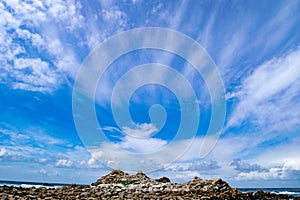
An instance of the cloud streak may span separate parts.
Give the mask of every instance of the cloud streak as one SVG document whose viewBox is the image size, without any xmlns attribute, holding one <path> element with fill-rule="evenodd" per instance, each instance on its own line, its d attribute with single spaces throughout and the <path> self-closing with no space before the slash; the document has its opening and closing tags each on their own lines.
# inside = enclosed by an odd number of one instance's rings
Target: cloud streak
<svg viewBox="0 0 300 200">
<path fill-rule="evenodd" d="M 243 80 L 241 87 L 238 91 L 228 94 L 228 98 L 235 98 L 239 100 L 232 113 L 227 124 L 227 128 L 237 126 L 250 117 L 253 117 L 259 120 L 258 123 L 269 122 L 265 124 L 270 124 L 281 123 L 281 127 L 288 127 L 290 128 L 299 124 L 296 119 L 300 119 L 300 113 L 294 109 L 299 104 L 295 98 L 297 97 L 300 91 L 297 87 L 300 82 L 300 57 L 299 59 L 300 48 L 295 49 L 284 56 L 279 58 L 274 58 L 265 62 L 256 68 L 256 69 L 253 73 Z M 271 111 L 272 105 L 277 107 Z M 284 98 L 277 98 L 281 95 Z M 293 117 L 289 117 L 290 113 Z M 271 116 L 269 112 L 273 113 Z"/>
</svg>

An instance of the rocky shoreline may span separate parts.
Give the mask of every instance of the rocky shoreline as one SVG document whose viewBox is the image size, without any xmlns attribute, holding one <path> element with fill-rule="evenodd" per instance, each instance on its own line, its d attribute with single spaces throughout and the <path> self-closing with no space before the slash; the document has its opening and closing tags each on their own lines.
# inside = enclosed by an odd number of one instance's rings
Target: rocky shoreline
<svg viewBox="0 0 300 200">
<path fill-rule="evenodd" d="M 33 187 L 29 188 L 16 187 L 12 186 L 0 186 L 0 194 L 1 200 L 10 199 L 91 199 L 229 199 L 243 199 L 247 200 L 258 199 L 272 200 L 289 199 L 300 199 L 296 197 L 292 197 L 287 195 L 278 195 L 268 192 L 261 191 L 244 193 L 240 192 L 238 189 L 230 187 L 226 182 L 219 178 L 212 180 L 204 180 L 198 177 L 186 183 L 172 183 L 166 176 L 159 179 L 151 179 L 142 172 L 132 175 L 119 170 L 113 170 L 112 172 L 102 177 L 91 185 L 81 186 L 73 184 L 59 188 L 48 188 L 44 187 L 38 188 Z"/>
</svg>

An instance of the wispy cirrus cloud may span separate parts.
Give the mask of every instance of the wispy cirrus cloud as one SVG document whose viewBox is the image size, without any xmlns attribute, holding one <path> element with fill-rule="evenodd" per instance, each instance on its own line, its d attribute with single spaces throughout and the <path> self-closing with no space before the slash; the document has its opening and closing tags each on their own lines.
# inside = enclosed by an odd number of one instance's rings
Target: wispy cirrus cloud
<svg viewBox="0 0 300 200">
<path fill-rule="evenodd" d="M 227 128 L 239 125 L 245 120 L 249 120 L 249 118 L 255 119 L 254 122 L 259 125 L 266 124 L 270 129 L 272 125 L 280 126 L 283 128 L 291 128 L 299 125 L 300 113 L 294 108 L 299 106 L 299 102 L 295 99 L 299 96 L 300 91 L 298 86 L 300 82 L 300 61 L 299 57 L 300 49 L 298 48 L 287 53 L 286 55 L 279 58 L 274 58 L 265 62 L 256 68 L 253 73 L 244 79 L 239 90 L 232 93 L 228 93 L 228 99 L 234 98 L 238 99 L 238 102 L 230 116 L 229 120 L 227 124 Z"/>
<path fill-rule="evenodd" d="M 255 42 L 255 46 L 261 46 L 263 50 L 260 56 L 261 57 L 271 52 L 275 51 L 275 48 L 279 48 L 285 51 L 290 47 L 286 45 L 285 46 L 284 41 L 289 41 L 285 43 L 290 45 L 289 42 L 295 38 L 289 37 L 293 31 L 295 25 L 299 24 L 298 18 L 294 16 L 298 11 L 299 6 L 299 2 L 295 1 L 291 1 L 279 6 L 275 9 L 276 15 L 264 23 L 262 25 L 258 31 L 259 38 Z"/>
</svg>

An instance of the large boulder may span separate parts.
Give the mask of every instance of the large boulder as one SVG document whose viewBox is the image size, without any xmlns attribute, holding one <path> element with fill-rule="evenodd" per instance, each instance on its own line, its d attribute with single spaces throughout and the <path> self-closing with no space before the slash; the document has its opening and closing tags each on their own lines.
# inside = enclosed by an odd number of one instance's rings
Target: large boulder
<svg viewBox="0 0 300 200">
<path fill-rule="evenodd" d="M 156 179 L 157 182 L 162 183 L 166 183 L 170 182 L 170 179 L 166 177 L 163 177 Z"/>
</svg>

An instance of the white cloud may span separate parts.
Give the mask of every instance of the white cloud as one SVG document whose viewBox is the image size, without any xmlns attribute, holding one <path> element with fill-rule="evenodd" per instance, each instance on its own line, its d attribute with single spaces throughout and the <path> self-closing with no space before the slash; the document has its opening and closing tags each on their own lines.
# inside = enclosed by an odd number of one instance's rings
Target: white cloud
<svg viewBox="0 0 300 200">
<path fill-rule="evenodd" d="M 126 135 L 120 139 L 123 140 L 114 145 L 120 149 L 127 150 L 138 153 L 147 153 L 151 152 L 156 151 L 161 148 L 168 143 L 166 141 L 156 138 L 151 138 L 151 135 L 157 132 L 159 130 L 152 124 L 142 123 L 144 124 L 134 124 L 135 128 L 125 127 L 121 127 L 123 128 L 119 131 L 122 133 Z M 116 130 L 114 129 L 109 129 L 114 131 Z M 107 127 L 106 130 L 108 130 Z"/>
<path fill-rule="evenodd" d="M 9 85 L 14 89 L 44 92 L 51 92 L 57 88 L 63 81 L 61 71 L 72 77 L 75 73 L 79 65 L 74 55 L 74 51 L 65 45 L 60 45 L 59 48 L 63 53 L 51 50 L 52 40 L 59 40 L 59 44 L 64 44 L 64 39 L 60 39 L 59 34 L 52 34 L 60 32 L 61 36 L 60 26 L 62 26 L 65 33 L 70 33 L 76 28 L 80 28 L 82 24 L 82 16 L 78 13 L 81 6 L 79 2 L 71 0 L 67 1 L 56 0 L 54 1 L 25 1 L 12 0 L 14 1 L 0 2 L 0 9 L 1 13 L 0 22 L 0 63 L 3 66 L 0 71 L 0 81 Z M 42 60 L 40 55 L 50 58 L 48 60 Z M 49 36 L 56 35 L 49 39 L 48 31 L 53 31 Z M 38 54 L 40 57 L 33 57 Z M 26 66 L 22 65 L 26 63 Z"/>
<path fill-rule="evenodd" d="M 102 16 L 104 20 L 109 21 L 118 21 L 119 25 L 122 26 L 126 24 L 126 21 L 124 19 L 126 18 L 126 14 L 122 11 L 118 8 L 120 7 L 112 7 L 114 8 L 104 9 L 102 12 Z"/>
<path fill-rule="evenodd" d="M 11 83 L 12 88 L 32 91 L 36 91 L 48 93 L 54 91 L 61 83 L 65 81 L 70 85 L 69 78 L 73 79 L 80 65 L 80 59 L 76 53 L 87 46 L 91 49 L 94 48 L 96 44 L 113 34 L 126 29 L 128 20 L 125 12 L 121 10 L 119 6 L 112 5 L 112 3 L 102 2 L 102 8 L 101 12 L 87 13 L 87 18 L 83 17 L 82 4 L 77 0 L 69 0 L 65 1 L 61 0 L 47 1 L 25 1 L 13 0 L 15 1 L 0 2 L 0 11 L 4 14 L 0 16 L 0 62 L 3 67 L 0 71 L 0 79 L 1 83 Z M 56 80 L 51 82 L 44 76 L 36 76 L 36 74 L 24 69 L 14 72 L 17 63 L 14 63 L 15 59 L 19 59 L 21 57 L 33 62 L 39 57 L 43 63 L 48 65 L 49 78 Z M 29 81 L 20 80 L 20 77 L 26 77 L 28 76 L 36 82 L 32 85 Z M 69 40 L 70 36 L 77 39 L 76 44 Z"/>
<path fill-rule="evenodd" d="M 5 148 L 1 148 L 0 151 L 0 157 L 3 157 L 7 152 Z"/>
<path fill-rule="evenodd" d="M 218 65 L 219 66 L 223 68 L 229 68 L 229 66 L 231 66 L 233 62 L 236 58 L 237 56 L 237 52 L 240 52 L 244 47 L 245 41 L 247 37 L 246 38 L 246 34 L 248 29 L 246 26 L 234 33 L 233 34 L 231 38 L 229 40 L 228 45 L 225 45 L 225 46 L 220 54 Z"/>
<path fill-rule="evenodd" d="M 103 143 L 99 148 L 92 151 L 93 158 L 90 162 L 95 162 L 94 158 L 110 167 L 124 168 L 126 167 L 119 164 L 126 163 L 131 166 L 133 171 L 136 168 L 142 168 L 149 165 L 151 169 L 160 169 L 159 166 L 163 167 L 162 173 L 180 181 L 185 181 L 189 178 L 183 178 L 188 173 L 197 172 L 201 177 L 212 178 L 222 176 L 226 173 L 226 179 L 239 181 L 250 180 L 261 180 L 292 179 L 300 168 L 299 161 L 299 140 L 276 147 L 272 147 L 269 151 L 259 152 L 255 148 L 268 139 L 267 137 L 254 137 L 250 136 L 233 136 L 226 138 L 220 138 L 217 144 L 207 157 L 203 159 L 199 159 L 199 152 L 204 138 L 196 138 L 188 150 L 177 160 L 172 163 L 165 163 L 174 153 L 177 154 L 191 141 L 183 140 L 176 142 L 171 145 L 165 145 L 166 150 L 157 157 L 144 154 L 144 163 L 139 160 L 134 160 L 128 152 L 121 148 L 117 149 L 112 149 L 109 144 Z M 235 158 L 248 156 L 251 155 L 252 159 L 246 160 L 234 160 Z M 128 142 L 126 147 L 130 147 L 131 143 Z M 179 175 L 176 178 L 174 174 Z M 124 141 L 119 143 L 126 143 Z M 153 162 L 148 162 L 150 160 Z"/>
<path fill-rule="evenodd" d="M 287 55 L 280 58 L 275 58 L 264 63 L 257 67 L 255 71 L 242 82 L 241 89 L 229 95 L 232 99 L 233 97 L 238 98 L 239 101 L 230 117 L 227 127 L 235 126 L 238 125 L 251 116 L 253 116 L 258 119 L 258 123 L 270 125 L 276 124 L 283 128 L 290 128 L 299 125 L 299 120 L 294 119 L 300 119 L 300 112 L 294 109 L 299 106 L 299 102 L 295 101 L 294 97 L 295 97 L 299 94 L 300 90 L 298 86 L 300 82 L 300 56 L 299 58 L 300 48 L 290 52 Z M 279 98 L 280 95 L 283 98 Z"/>
<path fill-rule="evenodd" d="M 245 172 L 240 172 L 236 178 L 238 180 L 270 180 L 279 179 L 281 178 L 280 173 L 281 172 L 280 168 L 271 168 L 269 171 L 265 172 L 252 171 L 247 173 Z"/>
<path fill-rule="evenodd" d="M 26 29 L 22 29 L 18 28 L 17 30 L 16 28 L 16 32 L 19 38 L 25 39 L 30 41 L 31 42 L 33 46 L 40 48 L 44 46 L 42 45 L 45 45 L 45 42 L 41 36 L 41 35 L 34 33 L 33 33 Z"/>
<path fill-rule="evenodd" d="M 136 128 L 123 127 L 121 131 L 127 135 L 135 137 L 139 137 L 143 138 L 148 137 L 157 132 L 159 130 L 152 124 L 142 123 L 144 124 L 140 124 L 136 125 Z"/>
<path fill-rule="evenodd" d="M 169 27 L 175 30 L 177 30 L 181 24 L 182 19 L 183 21 L 183 16 L 187 10 L 187 7 L 188 5 L 186 1 L 182 1 L 180 5 L 179 5 L 177 10 L 174 16 L 168 18 L 169 22 Z M 153 11 L 157 12 L 157 10 L 159 10 L 162 6 L 162 4 L 158 4 L 152 11 L 153 13 Z"/>
<path fill-rule="evenodd" d="M 240 159 L 234 159 L 234 161 L 229 165 L 232 166 L 233 166 L 235 170 L 236 170 L 240 172 L 244 172 L 248 173 L 254 171 L 263 172 L 261 171 L 266 171 L 266 169 L 262 167 L 261 166 L 256 164 L 252 164 L 245 162 Z"/>
<path fill-rule="evenodd" d="M 41 163 L 47 163 L 49 161 L 45 158 L 40 158 L 36 160 L 38 161 L 36 162 Z"/>
<path fill-rule="evenodd" d="M 225 174 L 227 178 L 231 178 L 239 181 L 260 179 L 258 180 L 281 179 L 288 179 L 299 170 L 299 155 L 297 158 L 298 146 L 297 148 L 298 140 L 280 147 L 272 149 L 264 155 L 254 157 L 253 160 L 244 161 L 239 167 L 245 170 L 235 171 L 230 164 L 237 155 L 244 155 L 240 153 L 251 149 L 261 142 L 261 138 L 250 139 L 251 137 L 245 138 L 236 136 L 227 139 L 221 138 L 211 153 L 205 159 L 199 160 L 199 152 L 204 138 L 196 138 L 190 149 L 185 152 L 183 156 L 172 164 L 166 166 L 162 173 L 163 175 L 167 175 L 177 181 L 187 181 L 189 178 L 188 173 L 191 177 L 196 175 L 205 178 L 213 178 Z M 65 152 L 47 154 L 47 151 L 40 148 L 28 148 L 17 146 L 11 147 L 7 146 L 3 147 L 6 152 L 1 159 L 8 161 L 26 161 L 39 157 L 41 158 L 35 161 L 40 164 L 51 163 L 56 167 L 86 169 L 108 169 L 102 162 L 108 166 L 114 168 L 123 168 L 119 165 L 125 162 L 130 165 L 135 160 L 131 160 L 130 154 L 123 149 L 132 145 L 141 152 L 145 151 L 144 147 L 150 146 L 148 150 L 152 150 L 157 141 L 153 142 L 141 141 L 137 140 L 129 141 L 125 139 L 119 143 L 120 149 L 114 152 L 109 147 L 104 144 L 98 149 L 92 152 L 92 158 L 85 148 L 77 146 L 66 150 Z M 157 157 L 151 157 L 148 161 L 146 158 L 144 163 L 137 159 L 135 164 L 154 165 L 151 167 L 156 167 L 169 157 L 172 153 L 176 154 L 178 150 L 182 150 L 190 141 L 181 140 L 172 145 L 165 147 L 169 148 L 166 154 L 162 154 Z M 265 170 L 256 170 L 258 165 Z M 141 145 L 136 148 L 134 141 Z M 275 158 L 274 154 L 278 156 L 277 161 Z M 154 161 L 151 163 L 146 163 L 150 160 Z M 49 159 L 45 159 L 46 155 Z M 4 152 L 2 149 L 0 152 Z M 257 165 L 251 163 L 257 163 Z M 254 170 L 249 170 L 251 168 Z"/>
<path fill-rule="evenodd" d="M 94 167 L 97 161 L 96 159 L 92 157 L 92 159 L 91 157 L 88 161 L 88 165 L 92 167 Z"/>
<path fill-rule="evenodd" d="M 237 162 L 233 165 L 238 172 L 239 172 L 236 177 L 237 180 L 285 180 L 300 179 L 300 158 L 299 154 L 300 150 L 299 141 L 300 143 L 300 137 L 293 139 L 293 141 L 275 146 L 266 150 L 253 158 L 248 160 L 247 162 L 243 161 Z"/>
<path fill-rule="evenodd" d="M 147 153 L 154 152 L 162 148 L 167 144 L 167 141 L 155 138 L 137 138 L 130 136 L 125 136 L 122 140 L 122 142 L 116 144 L 117 147 L 124 150 L 127 150 L 138 153 Z"/>
<path fill-rule="evenodd" d="M 59 160 L 55 163 L 56 168 L 57 167 L 71 167 L 73 163 L 72 162 L 72 161 L 64 159 L 61 159 Z"/>
<path fill-rule="evenodd" d="M 1 160 L 3 161 L 22 162 L 33 161 L 35 157 L 39 156 L 42 154 L 46 154 L 46 152 L 42 149 L 37 147 L 23 146 L 3 146 L 2 149 L 5 149 L 2 151 L 3 155 L 1 156 Z M 5 150 L 5 152 L 3 151 Z"/>
<path fill-rule="evenodd" d="M 93 13 L 95 12 L 89 13 L 89 14 L 85 23 L 88 28 L 88 29 L 85 30 L 85 37 L 86 43 L 91 50 L 98 44 L 105 39 L 110 36 L 125 30 L 129 25 L 128 22 L 128 18 L 125 12 L 121 10 L 119 6 L 116 6 L 112 5 L 112 2 L 106 1 L 102 1 L 101 4 L 102 8 L 101 13 Z M 99 21 L 101 21 L 101 25 L 99 25 Z"/>
<path fill-rule="evenodd" d="M 237 177 L 235 178 L 238 180 L 287 180 L 298 179 L 300 178 L 299 173 L 300 173 L 299 160 L 296 160 L 296 161 L 284 163 L 284 165 L 282 166 L 272 167 L 267 170 L 261 171 L 256 171 L 244 172 L 238 173 Z"/>
<path fill-rule="evenodd" d="M 67 161 L 61 161 L 61 165 L 64 162 L 69 165 L 71 161 L 71 166 L 69 167 L 80 169 L 107 169 L 107 167 L 102 163 L 98 160 L 93 157 L 88 151 L 87 149 L 81 146 L 73 146 L 69 148 L 68 148 L 63 152 L 59 152 L 54 155 L 53 156 L 57 159 L 61 160 L 65 160 Z M 54 165 L 57 164 L 58 161 L 56 161 Z"/>
<path fill-rule="evenodd" d="M 280 5 L 275 16 L 271 17 L 270 20 L 266 22 L 256 34 L 260 36 L 256 42 L 259 46 L 263 44 L 263 53 L 259 56 L 262 56 L 273 48 L 283 47 L 278 45 L 280 45 L 282 41 L 284 41 L 286 36 L 290 34 L 294 27 L 297 22 L 297 18 L 294 17 L 294 14 L 298 12 L 297 9 L 299 5 L 297 1 L 291 1 L 283 5 Z"/>
<path fill-rule="evenodd" d="M 41 169 L 39 172 L 42 174 L 47 174 L 47 171 L 45 169 Z"/>
<path fill-rule="evenodd" d="M 58 0 L 54 0 L 50 1 L 46 1 L 44 2 L 45 6 L 47 9 L 47 14 L 48 14 L 56 20 L 65 23 L 67 22 L 67 28 L 72 30 L 76 27 L 81 27 L 83 24 L 83 16 L 78 13 L 78 11 L 81 7 L 81 5 L 79 1 L 71 0 L 64 1 Z"/>
<path fill-rule="evenodd" d="M 0 133 L 1 133 L 10 137 L 11 140 L 16 142 L 17 141 L 26 141 L 31 138 L 27 135 L 19 133 L 17 133 L 11 130 L 5 129 L 0 129 Z"/>
<path fill-rule="evenodd" d="M 66 142 L 60 139 L 53 137 L 49 135 L 42 129 L 34 127 L 30 127 L 32 128 L 25 129 L 21 132 L 17 131 L 14 129 L 13 128 L 9 129 L 0 129 L 0 133 L 1 133 L 10 137 L 10 142 L 12 142 L 12 144 L 22 144 L 28 142 L 38 142 L 38 144 L 46 145 L 44 144 L 51 145 L 57 145 L 66 144 Z"/>
<path fill-rule="evenodd" d="M 207 159 L 214 160 L 218 162 L 219 163 L 230 163 L 236 156 L 239 153 L 246 149 L 250 148 L 250 149 L 254 147 L 261 142 L 261 138 L 253 138 L 250 136 L 230 136 L 232 137 L 224 138 L 220 138 L 210 153 L 204 158 Z M 202 146 L 203 140 L 204 142 L 203 137 L 196 137 L 192 144 L 189 148 L 179 159 L 180 162 L 187 162 L 191 160 L 199 159 L 200 150 Z M 182 148 L 179 146 L 188 144 L 191 141 L 179 141 L 181 142 L 177 144 L 178 146 L 179 147 L 174 146 L 174 149 L 178 148 Z"/>
<path fill-rule="evenodd" d="M 56 84 L 59 84 L 59 76 L 56 72 L 51 69 L 48 63 L 43 61 L 39 58 L 35 59 L 21 58 L 17 58 L 19 59 L 14 59 L 14 70 L 10 73 L 14 75 L 15 79 L 12 84 L 12 88 L 14 89 L 18 89 L 34 91 L 48 92 L 51 91 Z"/>
<path fill-rule="evenodd" d="M 3 146 L 6 152 L 4 156 L 3 154 L 2 160 L 8 161 L 21 162 L 32 162 L 42 164 L 51 163 L 54 159 L 57 154 L 56 149 L 58 145 L 66 144 L 66 142 L 51 136 L 46 133 L 42 130 L 38 128 L 33 128 L 25 129 L 21 132 L 17 131 L 12 128 L 8 128 L 6 129 L 0 129 L 0 137 L 3 137 L 2 141 L 5 146 Z M 52 152 L 47 150 L 50 148 L 54 151 Z"/>
<path fill-rule="evenodd" d="M 90 151 L 93 157 L 109 167 L 114 167 L 126 169 L 126 165 L 131 166 L 130 170 L 143 169 L 150 171 L 154 169 L 159 169 L 164 168 L 164 171 L 192 171 L 196 170 L 206 172 L 211 170 L 226 171 L 233 174 L 234 170 L 230 166 L 230 164 L 235 157 L 243 151 L 256 146 L 260 142 L 259 138 L 255 141 L 248 138 L 242 138 L 237 136 L 233 138 L 220 139 L 215 147 L 209 155 L 203 159 L 200 159 L 199 155 L 203 139 L 199 137 L 195 139 L 174 141 L 172 144 L 167 144 L 166 141 L 157 139 L 153 140 L 147 139 L 149 140 L 131 139 L 123 138 L 121 142 L 113 143 L 116 148 L 112 148 L 112 144 L 102 143 L 99 148 L 95 148 Z M 133 152 L 141 154 L 141 157 L 136 159 L 128 152 Z M 163 153 L 150 155 L 149 152 L 155 152 L 161 149 Z M 119 162 L 114 164 L 114 166 L 108 165 L 108 162 Z M 187 151 L 183 151 L 188 147 Z M 123 165 L 118 166 L 118 163 Z M 158 146 L 162 144 L 165 146 Z M 190 147 L 188 145 L 192 143 Z"/>
<path fill-rule="evenodd" d="M 35 138 L 36 141 L 40 141 L 46 144 L 51 145 L 59 145 L 66 144 L 66 142 L 60 139 L 53 137 L 52 137 L 48 135 L 36 135 Z"/>
<path fill-rule="evenodd" d="M 290 160 L 284 163 L 283 168 L 283 169 L 290 170 L 295 170 L 300 171 L 300 157 L 297 161 L 296 159 Z"/>
<path fill-rule="evenodd" d="M 205 161 L 207 160 L 193 160 L 195 161 L 185 162 L 176 162 L 166 167 L 165 170 L 170 171 L 168 170 L 175 171 L 206 171 L 213 170 L 221 168 L 220 167 L 217 162 L 218 161 L 211 160 Z"/>
<path fill-rule="evenodd" d="M 91 157 L 88 161 L 87 163 L 89 168 L 96 169 L 104 169 L 105 167 L 103 164 L 93 157 Z"/>
<path fill-rule="evenodd" d="M 274 166 L 282 166 L 286 164 L 284 163 L 292 163 L 300 161 L 300 157 L 299 152 L 300 152 L 300 148 L 299 141 L 300 143 L 300 139 L 299 137 L 294 139 L 290 142 L 283 143 L 272 148 L 267 149 L 259 155 L 255 157 L 255 160 L 251 160 L 253 163 L 254 161 L 260 165 L 263 166 L 270 168 Z M 289 164 L 287 165 L 291 165 L 293 164 Z"/>
</svg>

